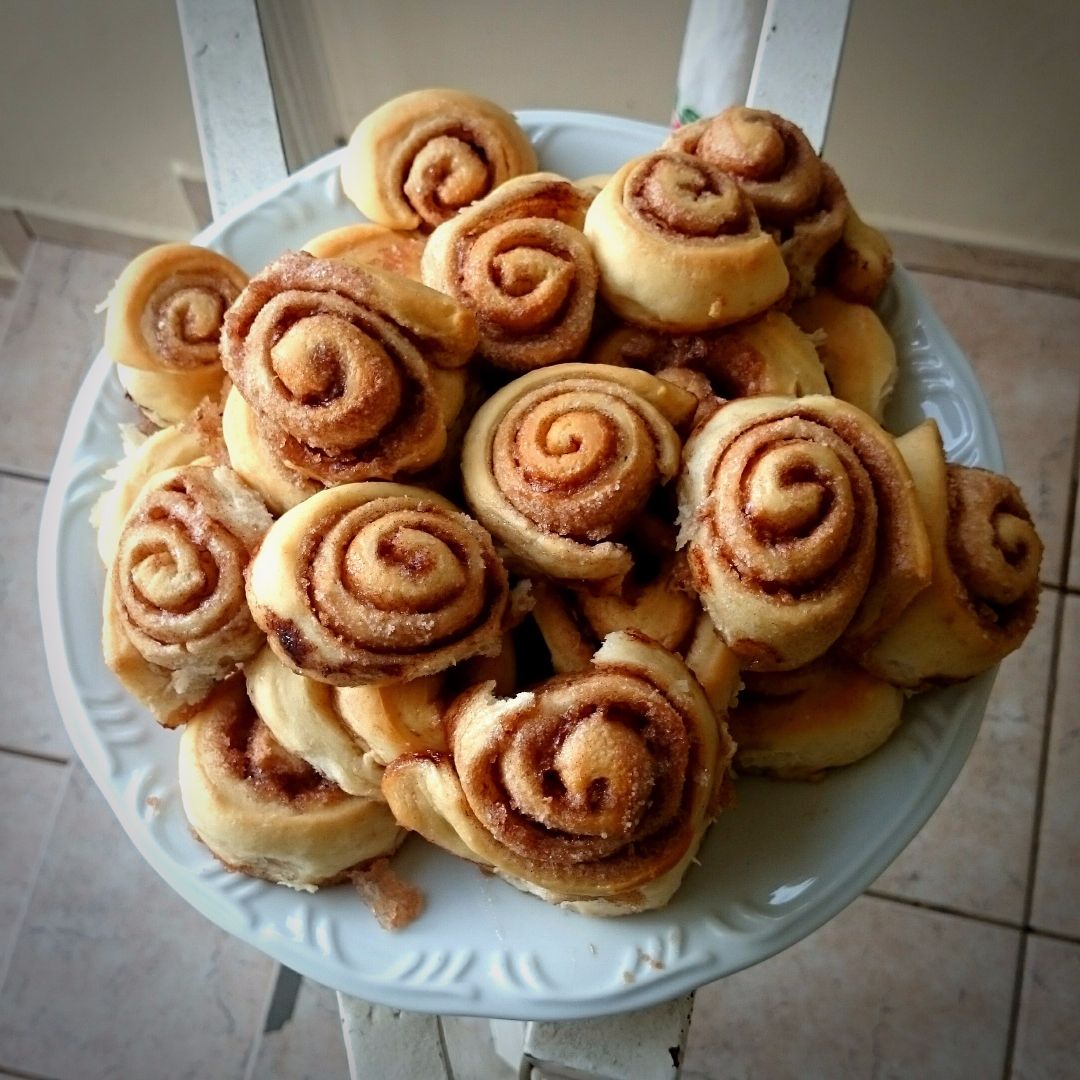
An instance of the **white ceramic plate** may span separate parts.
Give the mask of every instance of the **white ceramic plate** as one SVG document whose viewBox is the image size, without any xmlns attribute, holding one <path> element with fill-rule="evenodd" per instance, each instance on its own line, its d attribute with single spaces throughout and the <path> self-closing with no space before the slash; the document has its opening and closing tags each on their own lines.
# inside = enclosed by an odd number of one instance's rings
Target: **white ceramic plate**
<svg viewBox="0 0 1080 1080">
<path fill-rule="evenodd" d="M 426 893 L 427 910 L 414 924 L 396 933 L 383 932 L 349 886 L 304 895 L 223 870 L 188 831 L 176 783 L 177 734 L 162 729 L 122 689 L 100 659 L 100 613 L 103 575 L 88 517 L 104 483 L 101 475 L 121 454 L 118 423 L 135 419 L 106 355 L 98 355 L 74 404 L 46 500 L 39 551 L 39 584 L 47 657 L 60 710 L 76 750 L 137 848 L 170 885 L 216 924 L 307 976 L 352 995 L 411 1010 L 528 1019 L 566 1019 L 646 1007 L 755 963 L 800 940 L 842 909 L 881 873 L 929 817 L 959 772 L 977 732 L 993 679 L 990 674 L 963 686 L 926 694 L 909 703 L 903 728 L 874 756 L 817 784 L 740 781 L 738 808 L 721 816 L 676 898 L 662 911 L 612 920 L 590 919 L 545 904 L 412 837 L 397 860 L 398 870 Z M 1000 450 L 986 404 L 965 359 L 903 269 L 898 269 L 880 310 L 900 350 L 901 374 L 888 425 L 902 431 L 928 415 L 939 420 L 950 460 L 1001 469 Z M 251 201 L 194 239 L 221 251 L 253 273 L 282 251 L 359 216 L 342 194 L 335 152 Z M 655 148 L 666 134 L 660 127 L 584 113 L 529 111 L 518 115 L 539 150 L 542 167 L 573 177 L 612 171 L 625 160 Z"/>
</svg>

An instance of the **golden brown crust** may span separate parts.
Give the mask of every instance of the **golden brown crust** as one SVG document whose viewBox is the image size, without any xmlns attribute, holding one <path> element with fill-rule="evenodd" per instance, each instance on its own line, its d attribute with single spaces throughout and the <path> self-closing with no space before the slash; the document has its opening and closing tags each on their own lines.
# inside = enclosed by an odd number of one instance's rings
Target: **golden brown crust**
<svg viewBox="0 0 1080 1080">
<path fill-rule="evenodd" d="M 538 173 L 512 179 L 435 230 L 425 250 L 422 267 L 424 283 L 453 296 L 476 313 L 480 336 L 479 353 L 498 366 L 515 371 L 524 371 L 577 358 L 591 330 L 599 275 L 590 245 L 581 231 L 587 200 L 573 184 L 556 174 Z"/>
<path fill-rule="evenodd" d="M 118 279 L 109 295 L 105 332 L 105 350 L 117 363 L 151 372 L 183 373 L 220 365 L 219 343 L 224 313 L 246 284 L 248 275 L 231 261 L 209 249 L 185 244 L 164 244 L 148 249 L 130 262 Z"/>
<path fill-rule="evenodd" d="M 409 92 L 386 102 L 363 119 L 352 134 L 342 165 L 341 180 L 346 194 L 366 217 L 392 229 L 432 229 L 513 177 L 537 170 L 537 158 L 529 139 L 511 114 L 484 98 L 452 89 L 426 89 Z"/>
<path fill-rule="evenodd" d="M 820 159 L 799 127 L 775 113 L 733 105 L 719 114 L 679 129 L 670 136 L 664 146 L 690 153 L 734 176 L 753 203 L 763 228 L 776 238 L 791 278 L 786 299 L 798 299 L 811 295 L 820 263 L 842 237 L 849 210 L 846 192 L 834 170 Z"/>
<path fill-rule="evenodd" d="M 348 872 L 396 849 L 403 835 L 383 801 L 349 795 L 280 745 L 252 707 L 240 677 L 221 685 L 191 718 L 181 738 L 179 765 L 180 789 L 186 815 L 196 833 L 226 867 L 306 891 L 341 880 Z"/>
<path fill-rule="evenodd" d="M 341 227 L 322 233 L 305 243 L 303 249 L 316 258 L 337 260 L 354 265 L 371 266 L 398 273 L 417 281 L 421 281 L 420 264 L 427 237 L 418 231 L 403 232 L 372 223 L 358 223 Z"/>
<path fill-rule="evenodd" d="M 885 236 L 860 218 L 853 207 L 849 206 L 847 218 L 841 239 L 829 253 L 824 268 L 824 280 L 839 297 L 852 303 L 873 305 L 880 297 L 892 274 L 894 263 L 891 245 Z"/>
<path fill-rule="evenodd" d="M 446 445 L 446 423 L 442 387 L 432 375 L 432 366 L 454 369 L 466 362 L 476 345 L 475 319 L 452 299 L 396 274 L 319 259 L 300 253 L 286 253 L 254 277 L 227 315 L 222 345 L 224 364 L 237 389 L 253 410 L 260 433 L 289 469 L 326 485 L 419 471 L 436 460 Z"/>
<path fill-rule="evenodd" d="M 248 595 L 254 616 L 280 659 L 298 673 L 317 680 L 343 686 L 403 681 L 438 672 L 468 657 L 498 652 L 510 607 L 507 575 L 484 528 L 440 497 L 428 491 L 396 484 L 369 483 L 344 485 L 322 491 L 285 513 L 268 531 L 248 573 Z"/>
<path fill-rule="evenodd" d="M 826 657 L 794 671 L 777 673 L 748 673 L 736 706 L 729 715 L 729 726 L 738 748 L 734 764 L 741 772 L 763 772 L 781 779 L 820 779 L 828 769 L 851 764 L 869 755 L 886 742 L 901 722 L 905 694 L 889 684 L 838 658 Z"/>
<path fill-rule="evenodd" d="M 106 662 L 123 683 L 168 727 L 182 721 L 188 708 L 202 700 L 211 688 L 260 648 L 264 637 L 250 615 L 245 595 L 244 576 L 250 557 L 272 520 L 261 501 L 228 468 L 190 465 L 159 473 L 144 488 L 124 520 L 109 572 L 105 597 L 103 642 Z"/>
<path fill-rule="evenodd" d="M 477 412 L 466 436 L 462 461 L 462 476 L 466 497 L 475 514 L 523 567 L 566 581 L 618 583 L 630 567 L 631 557 L 619 540 L 658 486 L 673 478 L 679 469 L 681 442 L 672 424 L 689 418 L 697 403 L 692 394 L 643 372 L 600 365 L 568 364 L 537 370 L 515 380 L 492 396 Z"/>
<path fill-rule="evenodd" d="M 860 662 L 873 673 L 907 689 L 923 689 L 968 678 L 986 670 L 1020 646 L 1034 624 L 1040 591 L 1039 572 L 1043 547 L 1017 487 L 1005 477 L 985 470 L 946 464 L 937 424 L 928 420 L 896 441 L 911 471 L 929 533 L 933 558 L 933 576 L 929 587 L 912 602 L 899 621 L 860 657 Z"/>
<path fill-rule="evenodd" d="M 930 577 L 929 543 L 908 471 L 890 436 L 864 412 L 835 398 L 812 396 L 796 399 L 757 397 L 728 403 L 692 436 L 685 453 L 686 465 L 680 485 L 680 513 L 693 583 L 716 626 L 747 668 L 790 671 L 821 655 L 843 635 L 846 646 L 856 652 L 892 624 Z"/>
<path fill-rule="evenodd" d="M 631 160 L 621 167 L 591 203 L 586 217 L 585 232 L 592 242 L 601 274 L 600 294 L 617 314 L 634 324 L 676 333 L 700 332 L 737 322 L 763 312 L 784 294 L 789 277 L 777 244 L 762 230 L 751 202 L 729 175 L 699 158 L 670 151 L 662 151 Z"/>
<path fill-rule="evenodd" d="M 487 685 L 461 696 L 448 716 L 452 756 L 403 757 L 388 768 L 383 787 L 397 818 L 429 839 L 488 866 L 520 888 L 594 914 L 617 915 L 665 904 L 678 886 L 713 814 L 715 792 L 728 768 L 733 746 L 683 662 L 645 637 L 618 632 L 608 637 L 588 672 L 556 678 L 508 701 L 494 699 Z"/>
<path fill-rule="evenodd" d="M 898 371 L 896 348 L 884 325 L 872 309 L 864 305 L 847 302 L 825 289 L 819 289 L 812 297 L 797 304 L 791 310 L 791 317 L 806 333 L 817 335 L 819 355 L 834 395 L 861 408 L 880 423 L 884 421 L 884 412 L 895 385 Z"/>
<path fill-rule="evenodd" d="M 760 317 L 709 334 L 675 335 L 626 326 L 612 330 L 590 350 L 589 359 L 597 363 L 625 364 L 659 374 L 668 367 L 691 369 L 707 377 L 715 394 L 725 399 L 765 394 L 803 395 L 829 393 L 829 385 L 813 342 L 788 316 L 771 309 Z"/>
<path fill-rule="evenodd" d="M 791 224 L 810 213 L 817 203 L 822 183 L 822 162 L 803 132 L 795 124 L 772 112 L 733 105 L 713 117 L 705 118 L 683 127 L 672 133 L 663 145 L 667 148 L 693 154 L 735 176 L 750 197 L 763 221 L 779 224 Z"/>
</svg>

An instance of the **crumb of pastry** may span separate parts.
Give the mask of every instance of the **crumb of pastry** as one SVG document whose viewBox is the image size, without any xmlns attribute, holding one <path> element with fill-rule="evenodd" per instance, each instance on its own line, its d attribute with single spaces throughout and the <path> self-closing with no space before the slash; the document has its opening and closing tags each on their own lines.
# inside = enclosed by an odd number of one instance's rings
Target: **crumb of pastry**
<svg viewBox="0 0 1080 1080">
<path fill-rule="evenodd" d="M 387 857 L 375 860 L 364 869 L 353 872 L 350 876 L 360 896 L 371 910 L 380 926 L 388 931 L 400 929 L 411 923 L 422 913 L 425 903 L 423 894 L 415 887 L 401 879 L 393 870 Z"/>
</svg>

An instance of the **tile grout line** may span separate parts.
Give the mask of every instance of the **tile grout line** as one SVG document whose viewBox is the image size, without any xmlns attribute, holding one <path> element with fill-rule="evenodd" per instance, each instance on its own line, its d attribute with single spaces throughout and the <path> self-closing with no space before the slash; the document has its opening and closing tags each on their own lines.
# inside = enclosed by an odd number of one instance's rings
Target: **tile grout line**
<svg viewBox="0 0 1080 1080">
<path fill-rule="evenodd" d="M 49 475 L 43 475 L 26 470 L 23 470 L 8 466 L 0 466 L 0 478 L 11 479 L 30 482 L 43 485 L 47 485 L 50 479 Z"/>
<path fill-rule="evenodd" d="M 61 766 L 66 766 L 71 762 L 72 758 L 19 748 L 0 743 L 0 754 L 5 754 L 43 763 Z"/>
<path fill-rule="evenodd" d="M 1041 938 L 1057 941 L 1066 944 L 1080 946 L 1080 936 L 1045 929 L 1032 924 L 1012 921 L 1008 919 L 967 911 L 946 905 L 908 897 L 871 888 L 866 890 L 863 895 L 873 898 L 896 903 L 917 909 L 950 916 Z"/>
<path fill-rule="evenodd" d="M 1039 851 L 1039 845 L 1045 797 L 1045 787 L 1054 710 L 1056 703 L 1066 602 L 1064 589 L 1057 598 L 1053 632 L 1052 659 L 1044 713 L 1044 729 L 1042 735 L 1023 912 L 1023 922 L 1026 929 L 1031 924 Z M 1074 442 L 1070 472 L 1071 481 L 1066 509 L 1064 547 L 1062 555 L 1061 580 L 1067 584 L 1072 545 L 1075 541 L 1074 530 L 1080 469 L 1080 402 L 1078 402 L 1074 425 Z M 1018 1032 L 1029 931 L 1025 930 L 1021 937 L 1017 959 L 1003 1078 L 1007 1080 L 1012 1076 Z"/>
</svg>

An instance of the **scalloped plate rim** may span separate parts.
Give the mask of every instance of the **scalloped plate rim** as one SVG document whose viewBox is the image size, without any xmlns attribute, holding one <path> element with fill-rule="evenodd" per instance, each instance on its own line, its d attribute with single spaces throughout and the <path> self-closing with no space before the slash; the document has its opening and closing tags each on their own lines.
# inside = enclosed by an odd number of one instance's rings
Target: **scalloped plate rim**
<svg viewBox="0 0 1080 1080">
<path fill-rule="evenodd" d="M 39 536 L 37 577 L 47 664 L 59 710 L 75 750 L 140 854 L 173 889 L 214 923 L 295 970 L 341 991 L 402 1009 L 524 1019 L 557 1020 L 613 1013 L 650 1006 L 760 961 L 795 943 L 841 911 L 885 869 L 928 819 L 954 781 L 974 742 L 995 675 L 992 671 L 967 685 L 960 696 L 962 719 L 938 744 L 939 758 L 918 798 L 880 834 L 876 848 L 851 872 L 808 891 L 806 902 L 786 908 L 771 921 L 759 915 L 756 930 L 736 932 L 726 948 L 692 950 L 693 927 L 681 923 L 653 930 L 656 935 L 673 931 L 679 936 L 680 966 L 611 988 L 616 970 L 606 970 L 606 980 L 526 993 L 495 985 L 490 969 L 507 951 L 475 951 L 463 968 L 472 975 L 457 994 L 442 988 L 389 983 L 368 973 L 330 962 L 307 942 L 294 942 L 276 925 L 245 924 L 234 904 L 225 903 L 190 866 L 177 862 L 142 818 L 125 803 L 126 786 L 110 773 L 107 758 L 85 704 L 64 636 L 60 589 L 61 531 L 73 481 L 87 469 L 78 452 L 105 393 L 113 365 L 101 351 L 91 365 L 72 406 L 44 503 Z M 992 468 L 1002 468 L 1000 449 L 982 392 L 968 363 L 907 272 L 898 267 L 895 287 L 913 304 L 928 340 L 942 353 L 950 373 L 958 378 L 979 424 L 980 461 Z M 341 158 L 340 149 L 310 164 L 277 185 L 259 193 L 195 237 L 194 242 L 222 248 L 221 238 L 259 211 L 295 197 L 303 210 L 308 188 L 332 174 Z M 596 113 L 562 110 L 523 110 L 517 114 L 525 127 L 599 127 L 630 139 L 663 138 L 666 128 Z M 606 922 L 631 929 L 599 933 L 635 945 L 635 916 Z M 303 905 L 308 924 L 319 899 L 289 894 Z M 569 914 L 577 930 L 593 921 Z M 88 559 L 98 576 L 102 573 L 95 550 Z M 487 961 L 489 970 L 478 978 L 476 960 Z M 281 891 L 268 885 L 268 892 L 255 891 L 255 900 Z"/>
</svg>

